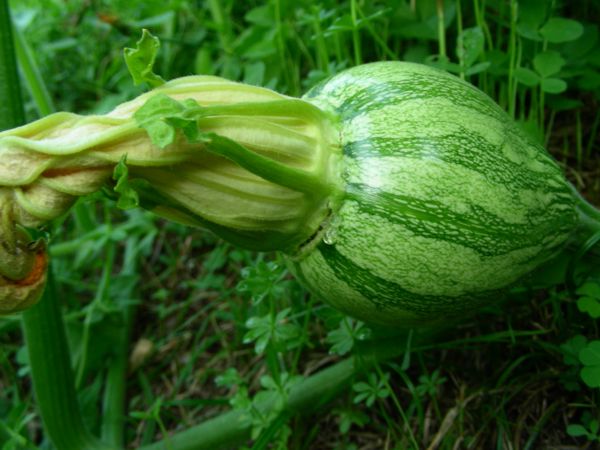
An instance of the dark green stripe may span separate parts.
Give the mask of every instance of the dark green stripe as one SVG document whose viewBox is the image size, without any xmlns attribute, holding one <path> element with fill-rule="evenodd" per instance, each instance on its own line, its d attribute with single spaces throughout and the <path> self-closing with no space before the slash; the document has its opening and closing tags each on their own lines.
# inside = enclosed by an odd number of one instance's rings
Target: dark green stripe
<svg viewBox="0 0 600 450">
<path fill-rule="evenodd" d="M 516 225 L 505 222 L 476 205 L 471 206 L 473 213 L 467 214 L 454 212 L 445 205 L 434 200 L 425 202 L 411 197 L 394 194 L 364 185 L 350 184 L 346 186 L 347 198 L 355 202 L 360 211 L 369 215 L 381 217 L 390 222 L 401 225 L 419 236 L 460 245 L 474 250 L 484 256 L 496 256 L 527 247 L 539 246 L 541 252 L 546 244 L 543 242 L 551 237 L 563 234 L 572 228 L 572 218 L 567 215 L 561 216 L 550 211 L 531 211 L 539 215 L 537 223 L 532 222 L 527 226 Z"/>
<path fill-rule="evenodd" d="M 422 74 L 411 73 L 409 79 L 401 80 L 380 81 L 376 77 L 373 83 L 360 89 L 352 95 L 346 98 L 338 109 L 343 119 L 348 119 L 364 113 L 390 105 L 397 104 L 412 100 L 424 100 L 441 98 L 449 101 L 458 107 L 464 107 L 478 112 L 484 116 L 504 122 L 506 118 L 504 111 L 482 92 L 454 77 L 446 76 L 442 73 Z"/>
<path fill-rule="evenodd" d="M 415 294 L 405 289 L 398 284 L 389 281 L 375 275 L 370 271 L 359 266 L 339 252 L 334 245 L 320 244 L 318 249 L 335 276 L 370 301 L 378 311 L 387 311 L 398 308 L 413 313 L 431 318 L 436 313 L 458 312 L 469 309 L 489 298 L 497 298 L 500 291 L 489 291 L 453 297 L 449 297 Z"/>
<path fill-rule="evenodd" d="M 520 164 L 509 160 L 505 157 L 501 148 L 492 144 L 482 136 L 462 126 L 455 133 L 439 136 L 423 136 L 426 132 L 416 136 L 394 137 L 374 137 L 369 139 L 345 143 L 343 150 L 345 155 L 355 159 L 386 157 L 397 157 L 439 161 L 460 166 L 481 174 L 488 180 L 497 184 L 508 187 L 513 191 L 519 191 L 523 189 L 538 190 L 563 193 L 566 199 L 570 199 L 571 195 L 565 187 L 562 181 L 562 175 L 554 162 L 540 149 L 537 160 L 553 173 L 536 173 Z M 560 184 L 559 188 L 549 187 L 548 178 L 554 176 Z"/>
</svg>

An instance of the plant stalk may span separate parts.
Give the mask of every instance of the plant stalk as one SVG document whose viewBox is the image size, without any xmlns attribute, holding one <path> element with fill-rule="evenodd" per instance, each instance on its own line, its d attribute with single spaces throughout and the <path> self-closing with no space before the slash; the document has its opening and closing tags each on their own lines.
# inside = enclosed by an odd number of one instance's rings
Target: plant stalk
<svg viewBox="0 0 600 450">
<path fill-rule="evenodd" d="M 246 419 L 246 412 L 239 410 L 232 410 L 169 437 L 168 441 L 164 440 L 147 446 L 143 446 L 140 450 L 215 450 L 231 448 L 237 448 L 250 439 L 251 425 Z M 339 376 L 343 377 L 335 384 L 336 392 L 341 392 L 342 388 L 347 387 L 348 376 L 341 372 L 347 371 L 349 361 L 347 360 L 319 374 L 330 376 Z M 289 409 L 293 411 L 294 405 L 290 401 Z M 318 393 L 323 392 L 318 389 Z M 273 406 L 274 402 L 268 406 Z"/>
<path fill-rule="evenodd" d="M 22 323 L 29 359 L 32 381 L 38 408 L 48 436 L 56 448 L 62 450 L 115 450 L 106 446 L 91 435 L 84 425 L 75 390 L 70 358 L 62 317 L 54 284 L 50 277 L 41 301 L 22 315 Z M 18 126 L 24 122 L 24 113 L 14 51 L 14 44 L 7 0 L 0 0 L 0 97 L 2 101 L 0 105 L 0 129 Z M 6 205 L 0 204 L 0 212 L 3 219 L 3 231 L 10 234 L 13 226 L 11 217 L 6 212 Z M 0 287 L 6 284 L 5 273 L 0 273 Z M 36 275 L 45 279 L 45 275 Z M 36 250 L 36 255 L 43 254 Z M 9 303 L 15 299 L 8 298 Z M 0 238 L 6 238 L 1 233 Z"/>
<path fill-rule="evenodd" d="M 576 201 L 577 209 L 579 216 L 580 226 L 577 235 L 582 237 L 578 240 L 584 240 L 590 237 L 591 235 L 600 231 L 600 210 L 590 203 L 579 193 L 575 187 L 571 185 L 573 195 Z"/>
<path fill-rule="evenodd" d="M 115 353 L 108 368 L 103 403 L 103 420 L 101 432 L 102 440 L 118 448 L 125 446 L 126 399 L 126 380 L 129 363 L 130 341 L 136 306 L 132 301 L 137 292 L 138 283 L 131 284 L 131 289 L 120 293 L 120 297 L 125 304 L 121 310 L 122 325 L 119 329 L 117 338 L 118 342 L 115 346 Z M 121 274 L 127 276 L 134 276 L 138 273 L 139 261 L 138 253 L 135 248 L 139 243 L 139 239 L 127 239 L 127 241 Z"/>
<path fill-rule="evenodd" d="M 407 337 L 396 335 L 377 340 L 357 343 L 357 356 L 345 359 L 304 379 L 292 388 L 283 411 L 293 414 L 307 414 L 316 411 L 344 391 L 359 372 L 367 370 L 377 363 L 404 353 L 407 347 Z M 238 448 L 250 439 L 251 423 L 246 419 L 244 411 L 232 410 L 171 436 L 166 440 L 140 447 L 140 450 L 216 450 L 230 448 Z M 421 330 L 416 338 L 412 337 L 414 343 L 424 343 L 431 339 L 431 330 Z M 275 397 L 264 404 L 254 405 L 262 410 L 267 410 L 275 406 Z"/>
<path fill-rule="evenodd" d="M 56 448 L 62 450 L 115 450 L 115 447 L 105 445 L 93 436 L 84 425 L 74 385 L 74 376 L 71 365 L 69 349 L 55 284 L 50 273 L 48 284 L 40 302 L 23 314 L 23 329 L 28 350 L 32 381 L 38 408 L 48 436 Z"/>
<path fill-rule="evenodd" d="M 8 0 L 0 0 L 0 111 L 0 130 L 13 128 L 22 124 L 25 122 L 25 118 L 22 99 L 20 89 L 20 85 L 14 49 L 13 30 L 8 4 Z"/>
<path fill-rule="evenodd" d="M 15 48 L 18 61 L 26 81 L 26 86 L 32 97 L 39 113 L 43 117 L 55 112 L 54 104 L 42 77 L 40 70 L 32 51 L 19 29 L 15 25 L 14 30 Z"/>
</svg>

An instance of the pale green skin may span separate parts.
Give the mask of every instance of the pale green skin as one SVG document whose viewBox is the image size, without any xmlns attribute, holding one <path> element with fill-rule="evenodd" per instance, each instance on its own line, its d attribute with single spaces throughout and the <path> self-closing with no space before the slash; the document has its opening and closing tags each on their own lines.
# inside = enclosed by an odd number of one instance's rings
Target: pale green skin
<svg viewBox="0 0 600 450">
<path fill-rule="evenodd" d="M 304 98 L 339 117 L 341 146 L 344 154 L 341 168 L 346 194 L 316 247 L 290 262 L 292 270 L 312 293 L 343 312 L 369 322 L 394 325 L 417 325 L 438 322 L 473 309 L 480 304 L 497 300 L 504 290 L 562 249 L 577 225 L 577 211 L 571 190 L 559 167 L 546 151 L 521 132 L 507 115 L 485 94 L 454 76 L 425 66 L 398 62 L 387 62 L 359 66 L 339 74 L 307 94 Z"/>
</svg>

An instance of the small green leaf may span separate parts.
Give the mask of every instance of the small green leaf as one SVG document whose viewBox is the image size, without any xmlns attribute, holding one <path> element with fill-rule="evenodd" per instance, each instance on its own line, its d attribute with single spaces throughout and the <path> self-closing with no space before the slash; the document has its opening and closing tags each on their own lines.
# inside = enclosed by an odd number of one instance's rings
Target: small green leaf
<svg viewBox="0 0 600 450">
<path fill-rule="evenodd" d="M 332 345 L 330 352 L 341 355 L 347 354 L 353 347 L 357 340 L 364 340 L 370 334 L 370 330 L 364 326 L 364 323 L 348 317 L 345 317 L 341 320 L 338 328 L 329 332 L 326 339 L 326 342 Z"/>
<path fill-rule="evenodd" d="M 277 382 L 269 375 L 264 375 L 260 377 L 260 384 L 264 389 L 268 390 L 277 391 L 279 387 Z"/>
<path fill-rule="evenodd" d="M 456 53 L 463 66 L 467 68 L 471 67 L 484 50 L 484 35 L 482 29 L 478 27 L 464 29 L 458 36 L 457 41 Z"/>
<path fill-rule="evenodd" d="M 523 67 L 520 67 L 515 70 L 514 75 L 517 80 L 521 83 L 526 86 L 531 87 L 537 86 L 540 82 L 540 78 L 538 74 L 531 70 Z"/>
<path fill-rule="evenodd" d="M 248 389 L 244 386 L 240 386 L 234 396 L 230 400 L 229 402 L 233 409 L 240 411 L 245 411 L 249 410 L 252 406 L 252 402 L 248 394 Z"/>
<path fill-rule="evenodd" d="M 419 384 L 416 388 L 416 392 L 420 395 L 425 395 L 427 394 L 433 397 L 437 394 L 438 387 L 445 383 L 447 381 L 446 377 L 441 376 L 439 369 L 435 369 L 430 375 L 424 374 L 419 377 Z"/>
<path fill-rule="evenodd" d="M 558 52 L 554 51 L 546 51 L 536 55 L 533 60 L 533 65 L 535 69 L 541 77 L 545 78 L 555 74 L 559 72 L 564 65 L 565 61 Z"/>
<path fill-rule="evenodd" d="M 342 434 L 347 434 L 350 429 L 353 425 L 357 425 L 358 427 L 362 427 L 369 422 L 369 416 L 360 410 L 348 409 L 343 410 L 339 411 L 339 429 Z"/>
<path fill-rule="evenodd" d="M 577 304 L 579 311 L 587 313 L 591 317 L 595 319 L 600 317 L 600 299 L 592 297 L 587 296 L 583 296 L 577 300 Z"/>
<path fill-rule="evenodd" d="M 120 209 L 131 209 L 139 206 L 139 195 L 131 186 L 129 182 L 129 171 L 126 162 L 127 154 L 123 155 L 113 172 L 113 180 L 116 180 L 117 182 L 114 188 L 114 191 L 119 194 L 117 205 Z"/>
<path fill-rule="evenodd" d="M 237 288 L 238 292 L 245 293 L 249 295 L 253 304 L 258 305 L 268 298 L 274 299 L 283 297 L 285 291 L 286 285 L 283 279 L 287 273 L 284 266 L 273 261 L 266 262 L 261 261 L 248 267 L 243 268 L 241 272 L 242 280 L 238 283 Z"/>
<path fill-rule="evenodd" d="M 274 334 L 274 326 L 271 315 L 268 315 L 260 317 L 254 316 L 247 320 L 245 324 L 249 331 L 244 335 L 243 342 L 247 344 L 248 343 L 255 342 L 255 352 L 262 355 Z"/>
<path fill-rule="evenodd" d="M 594 419 L 593 419 L 589 422 L 588 426 L 591 433 L 595 434 L 599 431 L 600 427 L 600 423 L 598 420 Z"/>
<path fill-rule="evenodd" d="M 489 61 L 485 61 L 475 64 L 465 71 L 465 75 L 469 76 L 477 74 L 485 71 L 491 66 L 491 62 Z"/>
<path fill-rule="evenodd" d="M 203 114 L 204 109 L 197 104 L 194 100 L 188 99 L 180 102 L 164 94 L 155 94 L 145 104 L 134 113 L 134 117 L 139 126 L 146 130 L 153 144 L 163 149 L 174 142 L 177 135 L 176 130 L 181 130 L 184 134 L 188 142 L 208 142 L 210 138 L 208 133 L 204 133 L 199 130 L 197 125 L 197 121 Z"/>
<path fill-rule="evenodd" d="M 529 0 L 527 1 L 522 1 L 518 3 L 518 19 L 519 23 L 526 23 L 536 27 L 537 29 L 546 20 L 550 3 L 548 0 Z"/>
<path fill-rule="evenodd" d="M 151 125 L 153 126 L 146 128 L 149 136 L 153 144 L 154 144 L 163 149 L 175 141 L 176 135 L 175 128 L 169 124 L 161 121 L 157 121 Z"/>
<path fill-rule="evenodd" d="M 544 92 L 552 94 L 559 94 L 563 92 L 567 89 L 567 84 L 564 80 L 556 78 L 545 78 L 541 80 L 541 87 Z"/>
<path fill-rule="evenodd" d="M 244 18 L 248 22 L 264 27 L 270 28 L 276 19 L 275 18 L 275 12 L 273 7 L 269 4 L 256 7 L 247 12 Z"/>
<path fill-rule="evenodd" d="M 165 118 L 165 124 L 168 124 L 172 130 L 179 129 L 182 131 L 188 142 L 193 143 L 203 141 L 207 142 L 209 139 L 205 138 L 206 135 L 200 132 L 195 120 L 185 119 L 178 117 Z M 175 136 L 173 136 L 171 140 L 166 144 L 174 142 Z"/>
<path fill-rule="evenodd" d="M 587 346 L 580 350 L 579 355 L 579 359 L 582 364 L 589 366 L 600 365 L 600 340 L 596 340 L 588 343 Z"/>
<path fill-rule="evenodd" d="M 164 94 L 157 94 L 152 96 L 134 113 L 134 117 L 140 125 L 160 119 L 176 116 L 181 113 L 185 108 L 180 102 Z"/>
<path fill-rule="evenodd" d="M 520 36 L 533 41 L 543 41 L 538 30 L 538 25 L 531 23 L 519 23 L 516 28 L 517 32 Z"/>
<path fill-rule="evenodd" d="M 596 388 L 600 387 L 600 366 L 593 367 L 585 367 L 582 369 L 580 374 L 582 379 L 586 385 L 592 388 Z"/>
<path fill-rule="evenodd" d="M 298 344 L 301 333 L 301 329 L 293 323 L 290 323 L 288 316 L 291 310 L 290 308 L 286 308 L 273 316 L 271 313 L 261 317 L 253 316 L 246 321 L 246 326 L 249 331 L 243 336 L 243 342 L 248 343 L 255 342 L 255 353 L 262 354 L 270 343 L 276 347 L 285 346 L 292 347 Z"/>
<path fill-rule="evenodd" d="M 215 384 L 218 386 L 230 388 L 236 386 L 243 384 L 243 380 L 235 368 L 228 368 L 224 373 L 220 375 L 215 378 Z"/>
<path fill-rule="evenodd" d="M 388 372 L 383 374 L 383 378 L 379 378 L 374 372 L 369 373 L 367 382 L 358 382 L 353 385 L 353 389 L 357 394 L 352 401 L 356 404 L 364 401 L 368 407 L 371 407 L 378 398 L 386 398 L 391 394 L 387 387 L 390 376 Z"/>
<path fill-rule="evenodd" d="M 567 430 L 567 434 L 568 434 L 573 437 L 577 437 L 586 436 L 589 434 L 588 432 L 582 425 L 578 424 L 571 424 L 573 425 L 568 425 Z"/>
<path fill-rule="evenodd" d="M 577 290 L 577 294 L 584 295 L 600 299 L 600 282 L 597 280 L 592 280 L 584 282 Z"/>
<path fill-rule="evenodd" d="M 555 17 L 549 19 L 540 30 L 540 34 L 551 43 L 561 43 L 575 40 L 583 34 L 584 29 L 582 24 L 577 21 L 560 17 Z"/>
<path fill-rule="evenodd" d="M 158 87 L 166 82 L 152 71 L 160 45 L 159 39 L 153 36 L 148 30 L 144 29 L 141 38 L 136 44 L 136 49 L 128 48 L 124 48 L 124 58 L 129 71 L 136 85 L 146 82 L 152 87 Z"/>
<path fill-rule="evenodd" d="M 580 334 L 573 337 L 567 341 L 559 347 L 563 355 L 563 360 L 565 364 L 570 365 L 579 365 L 579 353 L 582 349 L 586 347 L 587 343 L 587 338 Z"/>
<path fill-rule="evenodd" d="M 580 350 L 579 355 L 579 360 L 584 366 L 580 374 L 582 379 L 588 386 L 593 388 L 600 387 L 600 340 L 596 340 L 588 343 L 587 346 Z"/>
<path fill-rule="evenodd" d="M 176 137 L 175 126 L 165 120 L 170 117 L 181 113 L 183 108 L 180 103 L 164 94 L 160 94 L 152 97 L 140 108 L 133 114 L 136 121 L 141 128 L 145 129 L 152 143 L 160 148 L 164 148 L 173 143 Z"/>
</svg>

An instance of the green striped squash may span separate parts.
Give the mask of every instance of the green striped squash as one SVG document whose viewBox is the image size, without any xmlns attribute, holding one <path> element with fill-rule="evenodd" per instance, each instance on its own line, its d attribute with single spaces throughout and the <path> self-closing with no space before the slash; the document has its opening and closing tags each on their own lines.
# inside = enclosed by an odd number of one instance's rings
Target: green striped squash
<svg viewBox="0 0 600 450">
<path fill-rule="evenodd" d="M 315 248 L 290 262 L 291 270 L 314 294 L 347 314 L 374 323 L 416 325 L 444 320 L 450 315 L 459 315 L 483 303 L 493 301 L 509 286 L 557 253 L 565 244 L 577 222 L 577 212 L 570 188 L 557 164 L 545 150 L 522 132 L 499 106 L 475 87 L 447 73 L 425 66 L 401 62 L 382 62 L 355 67 L 337 75 L 306 93 L 305 99 L 339 117 L 341 146 L 343 150 L 342 170 L 345 196 Z"/>
</svg>

